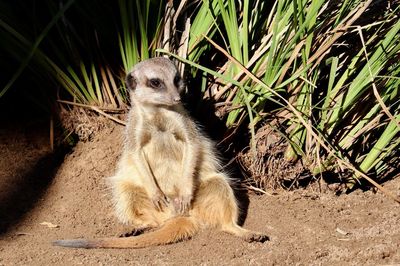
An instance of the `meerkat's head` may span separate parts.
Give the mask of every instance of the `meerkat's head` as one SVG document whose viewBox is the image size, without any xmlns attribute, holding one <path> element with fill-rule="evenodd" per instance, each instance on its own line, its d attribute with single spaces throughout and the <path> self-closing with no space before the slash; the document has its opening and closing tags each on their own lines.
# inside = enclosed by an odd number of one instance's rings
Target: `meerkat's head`
<svg viewBox="0 0 400 266">
<path fill-rule="evenodd" d="M 146 60 L 136 64 L 130 73 L 128 73 L 126 80 L 126 85 L 130 92 L 131 100 L 134 102 L 138 102 L 143 104 L 156 105 L 173 106 L 179 104 L 181 100 L 180 94 L 184 88 L 184 83 L 176 67 L 171 60 L 161 57 L 157 57 Z"/>
</svg>

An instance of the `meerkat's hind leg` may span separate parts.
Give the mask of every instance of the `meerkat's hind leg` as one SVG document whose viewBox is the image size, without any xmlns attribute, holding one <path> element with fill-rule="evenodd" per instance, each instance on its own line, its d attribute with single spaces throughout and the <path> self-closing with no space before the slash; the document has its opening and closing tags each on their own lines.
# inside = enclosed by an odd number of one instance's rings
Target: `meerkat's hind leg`
<svg viewBox="0 0 400 266">
<path fill-rule="evenodd" d="M 239 237 L 248 242 L 259 242 L 263 243 L 270 240 L 269 236 L 265 235 L 264 233 L 253 231 L 243 228 L 236 224 L 228 224 L 221 227 L 222 231 L 235 235 Z"/>
<path fill-rule="evenodd" d="M 165 220 L 165 217 L 157 210 L 155 208 L 145 189 L 137 185 L 126 179 L 114 178 L 113 183 L 114 200 L 117 216 L 125 225 L 130 225 L 134 228 L 139 230 L 143 228 L 155 228 L 162 224 Z"/>
<path fill-rule="evenodd" d="M 193 204 L 192 215 L 198 219 L 203 223 L 216 227 L 218 227 L 223 231 L 237 236 L 249 242 L 264 242 L 269 240 L 269 237 L 262 233 L 256 232 L 242 228 L 237 223 L 239 215 L 239 209 L 233 191 L 228 182 L 224 174 L 215 174 L 215 175 L 200 182 Z"/>
</svg>

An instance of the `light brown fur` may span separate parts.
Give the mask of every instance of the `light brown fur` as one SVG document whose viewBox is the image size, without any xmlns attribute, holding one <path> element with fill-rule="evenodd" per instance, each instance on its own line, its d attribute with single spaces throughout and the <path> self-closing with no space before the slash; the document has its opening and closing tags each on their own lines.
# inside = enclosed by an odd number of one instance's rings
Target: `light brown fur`
<svg viewBox="0 0 400 266">
<path fill-rule="evenodd" d="M 151 228 L 156 230 L 137 236 L 124 238 L 109 238 L 89 240 L 60 240 L 53 243 L 57 245 L 71 247 L 96 248 L 135 248 L 174 243 L 191 237 L 202 228 L 211 227 L 230 233 L 249 241 L 265 242 L 269 238 L 262 234 L 244 229 L 237 224 L 239 211 L 233 191 L 229 183 L 229 177 L 222 170 L 211 141 L 204 136 L 182 106 L 179 94 L 183 88 L 183 84 L 173 63 L 165 58 L 153 58 L 137 64 L 127 78 L 127 85 L 130 90 L 132 106 L 126 131 L 126 143 L 116 173 L 111 179 L 116 214 L 119 220 L 138 229 Z"/>
</svg>

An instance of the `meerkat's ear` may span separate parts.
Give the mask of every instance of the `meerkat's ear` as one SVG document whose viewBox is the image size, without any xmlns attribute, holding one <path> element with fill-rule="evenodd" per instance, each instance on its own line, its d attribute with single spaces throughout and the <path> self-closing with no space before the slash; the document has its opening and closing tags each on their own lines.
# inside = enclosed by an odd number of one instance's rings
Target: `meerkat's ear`
<svg viewBox="0 0 400 266">
<path fill-rule="evenodd" d="M 126 87 L 130 90 L 135 90 L 137 84 L 135 79 L 131 73 L 128 73 L 128 74 L 125 81 L 126 85 Z"/>
</svg>

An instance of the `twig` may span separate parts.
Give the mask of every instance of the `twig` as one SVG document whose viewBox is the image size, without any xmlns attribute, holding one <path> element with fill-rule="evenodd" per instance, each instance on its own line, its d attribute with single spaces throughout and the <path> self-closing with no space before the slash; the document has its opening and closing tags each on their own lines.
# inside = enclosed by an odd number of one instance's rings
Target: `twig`
<svg viewBox="0 0 400 266">
<path fill-rule="evenodd" d="M 246 184 L 245 187 L 249 189 L 249 190 L 253 190 L 253 191 L 261 193 L 266 195 L 271 196 L 271 194 L 262 189 L 255 187 L 251 185 Z"/>
<path fill-rule="evenodd" d="M 122 113 L 126 112 L 126 109 L 122 108 L 118 108 L 102 107 L 97 107 L 101 110 L 109 112 Z M 83 107 L 89 108 L 88 107 L 92 105 L 90 105 L 78 103 L 64 100 L 57 100 L 58 102 L 67 104 L 72 105 Z"/>
<path fill-rule="evenodd" d="M 126 122 L 112 116 L 108 114 L 103 111 L 98 107 L 95 106 L 78 103 L 71 102 L 62 100 L 57 100 L 58 102 L 71 105 L 82 107 L 86 108 L 91 109 L 108 118 L 122 125 L 126 126 Z"/>
</svg>

